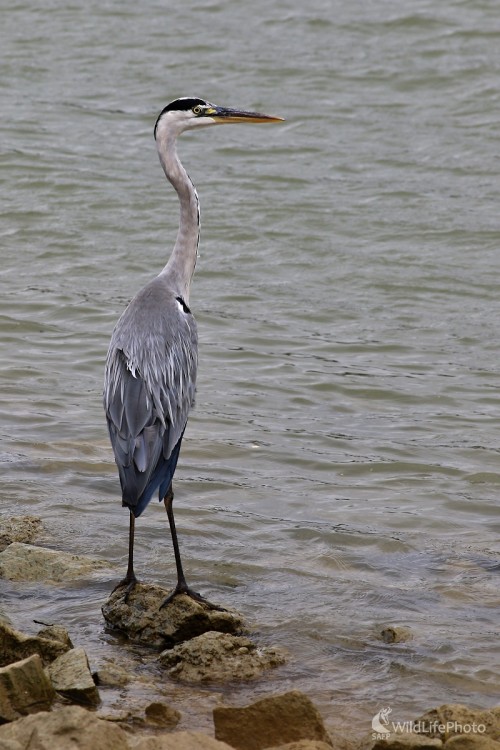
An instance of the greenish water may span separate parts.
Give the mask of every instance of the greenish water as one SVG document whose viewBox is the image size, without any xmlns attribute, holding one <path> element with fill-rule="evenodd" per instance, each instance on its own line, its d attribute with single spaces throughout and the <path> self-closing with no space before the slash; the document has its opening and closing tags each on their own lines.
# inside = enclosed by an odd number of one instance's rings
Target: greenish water
<svg viewBox="0 0 500 750">
<path fill-rule="evenodd" d="M 175 237 L 178 217 L 176 198 L 160 170 L 152 135 L 156 114 L 172 98 L 193 93 L 223 105 L 259 109 L 286 117 L 283 126 L 215 129 L 185 136 L 178 149 L 200 193 L 203 243 L 190 298 L 200 331 L 200 368 L 196 409 L 190 419 L 177 473 L 176 506 L 182 548 L 189 580 L 209 597 L 235 607 L 257 625 L 261 639 L 289 648 L 291 663 L 259 684 L 229 690 L 228 699 L 243 702 L 265 692 L 296 686 L 311 694 L 331 727 L 348 725 L 363 734 L 381 705 L 392 707 L 394 720 L 409 720 L 431 705 L 452 701 L 487 707 L 499 700 L 499 454 L 500 184 L 499 137 L 500 7 L 492 1 L 397 1 L 239 3 L 204 1 L 180 5 L 112 1 L 86 4 L 18 3 L 1 13 L 1 267 L 0 282 L 2 515 L 32 513 L 43 518 L 49 546 L 101 556 L 125 570 L 128 517 L 122 508 L 101 403 L 104 360 L 113 324 L 133 293 L 163 267 Z M 64 623 L 95 664 L 124 649 L 104 632 L 99 608 L 116 582 L 106 578 L 65 588 L 0 582 L 6 608 L 16 625 L 28 627 L 33 618 Z M 163 506 L 152 502 L 137 527 L 137 571 L 144 579 L 169 585 L 175 575 Z M 376 636 L 385 623 L 410 626 L 414 640 L 389 647 Z M 212 696 L 207 690 L 185 722 L 203 725 Z M 131 693 L 105 695 L 110 710 L 134 699 Z M 153 669 L 143 652 L 130 655 L 146 674 Z M 192 698 L 165 684 L 179 704 Z"/>
</svg>

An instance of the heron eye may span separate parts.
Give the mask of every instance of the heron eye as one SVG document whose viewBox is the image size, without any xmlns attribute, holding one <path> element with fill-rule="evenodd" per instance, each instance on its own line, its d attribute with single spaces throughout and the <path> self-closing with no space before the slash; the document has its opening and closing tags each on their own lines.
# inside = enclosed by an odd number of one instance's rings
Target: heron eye
<svg viewBox="0 0 500 750">
<path fill-rule="evenodd" d="M 192 110 L 195 115 L 199 115 L 202 113 L 203 109 L 200 105 L 196 105 Z"/>
</svg>

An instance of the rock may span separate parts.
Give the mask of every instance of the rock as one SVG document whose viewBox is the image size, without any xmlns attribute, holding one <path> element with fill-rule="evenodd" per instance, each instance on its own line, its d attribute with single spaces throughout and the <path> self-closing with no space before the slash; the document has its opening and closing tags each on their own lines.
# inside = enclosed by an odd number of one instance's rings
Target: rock
<svg viewBox="0 0 500 750">
<path fill-rule="evenodd" d="M 410 629 L 406 627 L 398 626 L 386 626 L 381 630 L 380 635 L 383 641 L 388 644 L 393 643 L 398 643 L 407 641 L 412 640 L 413 636 Z"/>
<path fill-rule="evenodd" d="M 444 741 L 453 736 L 462 734 L 487 736 L 500 743 L 500 707 L 485 710 L 477 709 L 472 709 L 460 704 L 445 704 L 440 707 L 427 712 L 414 722 L 414 729 L 421 734 L 425 734 L 432 737 L 439 737 Z"/>
<path fill-rule="evenodd" d="M 270 750 L 331 750 L 332 745 L 319 740 L 300 740 L 298 741 L 284 744 L 277 747 L 270 748 Z"/>
<path fill-rule="evenodd" d="M 29 636 L 20 632 L 0 621 L 0 666 L 4 666 L 37 653 L 41 658 L 45 666 L 62 654 L 68 651 L 68 646 L 60 640 L 55 640 L 38 636 Z"/>
<path fill-rule="evenodd" d="M 190 731 L 184 731 L 182 732 L 175 732 L 164 735 L 160 735 L 152 737 L 143 738 L 134 746 L 134 750 L 233 750 L 230 746 L 211 737 L 200 732 Z"/>
<path fill-rule="evenodd" d="M 69 581 L 82 576 L 87 576 L 98 570 L 110 567 L 108 562 L 22 543 L 14 542 L 0 553 L 0 576 L 13 581 L 26 581 L 60 582 Z"/>
<path fill-rule="evenodd" d="M 130 750 L 128 734 L 116 724 L 97 718 L 93 713 L 79 706 L 69 706 L 50 712 L 41 712 L 0 727 L 0 749 L 25 750 L 29 748 L 35 750 Z"/>
<path fill-rule="evenodd" d="M 1 610 L 0 611 L 0 624 L 3 625 L 7 625 L 13 628 L 13 624 L 10 618 Z"/>
<path fill-rule="evenodd" d="M 158 727 L 163 727 L 174 728 L 179 722 L 181 718 L 180 712 L 166 704 L 159 702 L 153 702 L 146 707 L 145 712 L 146 718 L 148 722 Z"/>
<path fill-rule="evenodd" d="M 267 669 L 283 664 L 285 660 L 285 655 L 275 648 L 260 648 L 246 637 L 214 632 L 207 632 L 162 653 L 159 658 L 161 664 L 169 669 L 170 676 L 179 680 L 196 683 L 205 682 L 218 682 L 253 679 Z"/>
<path fill-rule="evenodd" d="M 225 633 L 239 633 L 243 627 L 242 618 L 238 613 L 211 609 L 187 596 L 181 595 L 177 596 L 165 607 L 159 608 L 170 592 L 153 584 L 136 584 L 125 602 L 125 589 L 119 589 L 113 592 L 102 609 L 103 616 L 109 628 L 125 634 L 133 642 L 164 649 L 208 631 L 217 631 Z"/>
<path fill-rule="evenodd" d="M 53 686 L 60 695 L 76 703 L 94 706 L 100 703 L 99 691 L 94 682 L 90 671 L 87 656 L 84 649 L 80 647 L 68 651 L 60 656 L 47 667 L 47 671 Z"/>
<path fill-rule="evenodd" d="M 0 522 L 0 551 L 4 549 L 13 542 L 19 542 L 30 543 L 38 534 L 42 528 L 42 523 L 41 519 L 33 516 L 27 515 L 28 516 L 15 517 L 11 518 L 1 517 Z"/>
<path fill-rule="evenodd" d="M 113 687 L 122 687 L 126 685 L 130 682 L 130 676 L 128 671 L 123 668 L 113 664 L 109 664 L 98 669 L 93 676 L 94 680 L 98 686 Z"/>
<path fill-rule="evenodd" d="M 66 648 L 68 650 L 73 648 L 73 644 L 67 630 L 62 626 L 51 624 L 53 625 L 46 625 L 38 631 L 37 636 L 40 638 L 47 640 L 57 641 L 63 644 Z"/>
<path fill-rule="evenodd" d="M 443 747 L 442 741 L 438 738 L 432 738 L 412 732 L 408 733 L 391 733 L 387 738 L 379 739 L 374 742 L 372 746 L 372 750 L 438 750 Z"/>
<path fill-rule="evenodd" d="M 317 709 L 306 695 L 298 691 L 292 691 L 281 695 L 265 698 L 245 707 L 216 707 L 213 712 L 216 738 L 226 742 L 236 750 L 261 750 L 305 739 L 322 741 L 331 747 L 332 743 Z"/>
<path fill-rule="evenodd" d="M 484 734 L 471 734 L 465 735 L 456 735 L 448 740 L 445 744 L 447 750 L 500 750 L 500 742 L 496 741 L 489 736 Z"/>
<path fill-rule="evenodd" d="M 44 671 L 42 662 L 39 656 L 35 654 L 27 658 L 4 667 L 0 668 L 0 724 L 16 720 L 22 716 L 40 711 L 47 710 L 51 705 L 55 697 L 55 692 Z"/>
</svg>

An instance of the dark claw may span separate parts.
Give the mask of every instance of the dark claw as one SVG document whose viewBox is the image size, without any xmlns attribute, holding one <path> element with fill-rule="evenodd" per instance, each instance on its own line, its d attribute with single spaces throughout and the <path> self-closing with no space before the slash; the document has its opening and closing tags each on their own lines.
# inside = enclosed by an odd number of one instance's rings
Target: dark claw
<svg viewBox="0 0 500 750">
<path fill-rule="evenodd" d="M 160 606 L 161 609 L 170 603 L 176 596 L 185 595 L 197 602 L 203 604 L 210 609 L 218 611 L 227 611 L 226 609 L 219 605 L 214 604 L 205 598 L 200 594 L 191 589 L 186 585 L 177 585 L 173 592 L 167 596 Z"/>
<path fill-rule="evenodd" d="M 123 588 L 127 589 L 125 591 L 124 599 L 125 603 L 128 603 L 129 596 L 135 587 L 138 582 L 137 577 L 136 579 L 135 575 L 132 577 L 126 577 L 115 586 L 111 593 L 112 594 L 119 589 Z"/>
</svg>

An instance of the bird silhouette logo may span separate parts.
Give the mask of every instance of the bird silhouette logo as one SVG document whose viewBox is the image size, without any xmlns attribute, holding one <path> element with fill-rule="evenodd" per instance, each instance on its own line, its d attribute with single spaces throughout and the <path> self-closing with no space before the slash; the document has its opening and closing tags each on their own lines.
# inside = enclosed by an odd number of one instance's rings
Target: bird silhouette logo
<svg viewBox="0 0 500 750">
<path fill-rule="evenodd" d="M 389 715 L 392 711 L 391 707 L 386 707 L 379 710 L 372 720 L 372 727 L 373 731 L 379 734 L 387 736 L 390 734 L 390 729 L 388 729 L 389 721 Z"/>
</svg>

